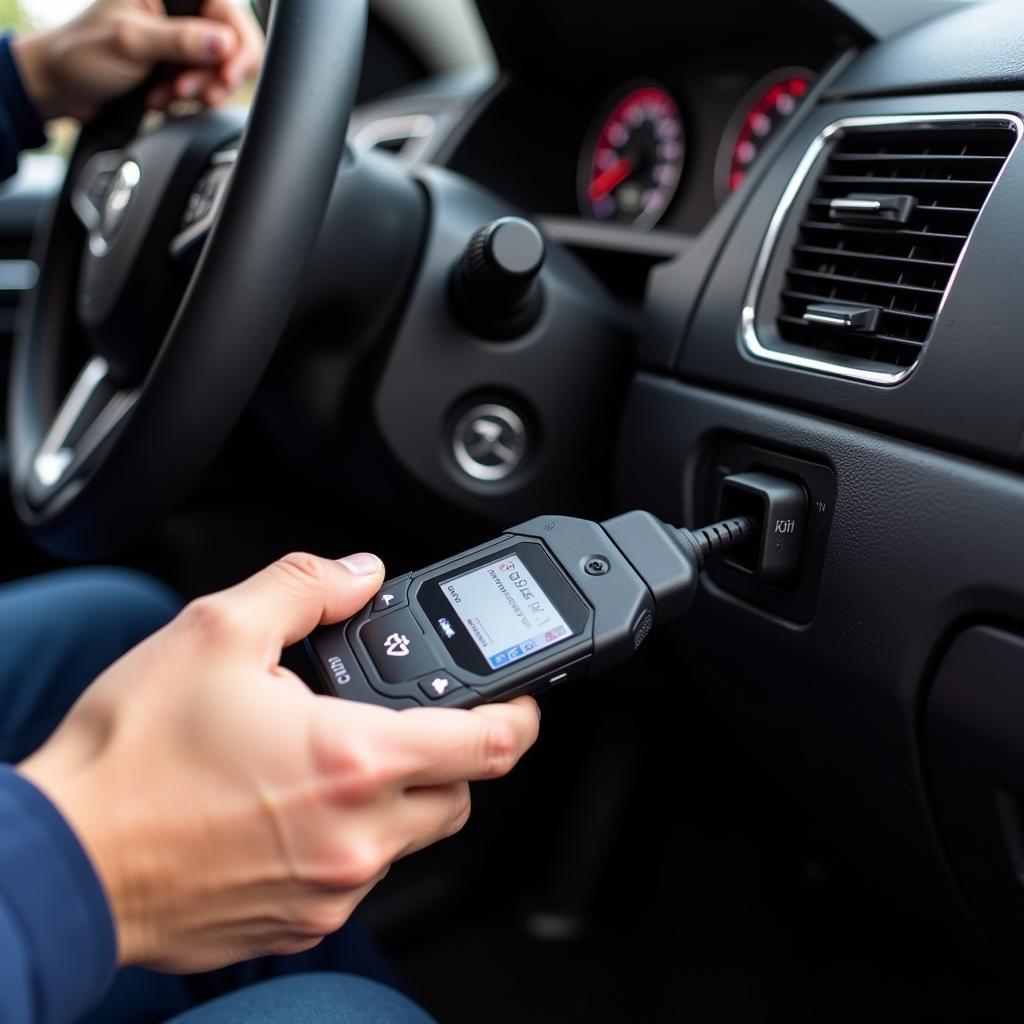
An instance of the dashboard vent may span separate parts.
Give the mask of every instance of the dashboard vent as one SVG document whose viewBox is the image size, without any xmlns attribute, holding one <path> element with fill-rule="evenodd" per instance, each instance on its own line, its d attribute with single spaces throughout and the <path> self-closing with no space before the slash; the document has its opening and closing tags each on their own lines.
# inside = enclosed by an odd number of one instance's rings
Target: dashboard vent
<svg viewBox="0 0 1024 1024">
<path fill-rule="evenodd" d="M 379 149 L 390 153 L 409 163 L 413 163 L 420 158 L 428 147 L 438 125 L 436 117 L 426 113 L 415 113 L 390 116 L 373 117 L 353 125 L 351 133 L 354 147 L 361 150 Z"/>
<path fill-rule="evenodd" d="M 1008 118 L 986 120 L 877 124 L 859 118 L 819 143 L 827 152 L 811 161 L 818 174 L 796 230 L 780 296 L 776 324 L 779 338 L 829 363 L 861 368 L 880 363 L 894 382 L 915 364 L 925 344 L 978 214 L 1018 137 Z M 862 373 L 860 378 L 882 380 L 882 376 Z"/>
</svg>

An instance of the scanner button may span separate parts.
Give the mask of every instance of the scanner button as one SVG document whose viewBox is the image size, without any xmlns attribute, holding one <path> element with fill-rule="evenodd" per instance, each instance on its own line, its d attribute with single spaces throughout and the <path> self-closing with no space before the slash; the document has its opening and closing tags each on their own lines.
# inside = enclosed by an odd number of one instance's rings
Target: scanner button
<svg viewBox="0 0 1024 1024">
<path fill-rule="evenodd" d="M 436 658 L 431 651 L 419 626 L 408 610 L 398 610 L 371 620 L 360 629 L 360 638 L 382 678 L 388 682 L 399 683 L 410 681 L 427 674 L 438 667 Z"/>
<path fill-rule="evenodd" d="M 381 589 L 373 599 L 371 611 L 375 613 L 383 613 L 395 608 L 405 607 L 408 602 L 408 594 L 411 578 L 407 577 L 399 580 L 385 582 Z"/>
<path fill-rule="evenodd" d="M 575 679 L 583 674 L 589 661 L 589 655 L 586 656 L 564 666 L 552 674 L 541 688 L 545 690 L 567 681 Z"/>
<path fill-rule="evenodd" d="M 445 672 L 431 674 L 419 682 L 419 686 L 423 693 L 432 701 L 441 701 L 449 697 L 457 691 L 466 689 L 457 679 Z"/>
</svg>

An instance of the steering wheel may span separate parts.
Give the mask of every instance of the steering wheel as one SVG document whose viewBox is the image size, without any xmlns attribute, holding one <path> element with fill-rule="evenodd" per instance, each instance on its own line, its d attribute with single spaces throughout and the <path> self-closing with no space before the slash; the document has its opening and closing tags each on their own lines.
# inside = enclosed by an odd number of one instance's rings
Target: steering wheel
<svg viewBox="0 0 1024 1024">
<path fill-rule="evenodd" d="M 232 429 L 253 393 L 282 335 L 334 186 L 359 76 L 367 13 L 367 0 L 287 0 L 272 7 L 265 64 L 244 132 L 232 116 L 172 119 L 149 133 L 141 133 L 145 88 L 110 106 L 81 132 L 62 191 L 40 240 L 40 275 L 34 301 L 15 342 L 9 409 L 13 496 L 18 515 L 37 541 L 56 553 L 77 557 L 98 557 L 121 545 L 194 484 Z M 172 258 L 201 241 L 199 262 L 186 273 Z M 174 15 L 195 12 L 191 2 L 168 11 Z"/>
</svg>

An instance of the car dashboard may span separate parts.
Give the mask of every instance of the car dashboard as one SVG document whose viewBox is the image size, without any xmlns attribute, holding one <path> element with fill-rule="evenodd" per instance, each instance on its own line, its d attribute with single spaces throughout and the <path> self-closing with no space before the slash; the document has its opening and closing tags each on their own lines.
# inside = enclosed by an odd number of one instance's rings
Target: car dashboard
<svg viewBox="0 0 1024 1024">
<path fill-rule="evenodd" d="M 666 642 L 751 749 L 796 784 L 805 814 L 856 844 L 863 870 L 894 885 L 911 874 L 931 902 L 1011 956 L 1024 951 L 1024 907 L 1020 887 L 1020 732 L 997 724 L 1016 717 L 1024 668 L 1024 581 L 1021 381 L 1024 363 L 1015 308 L 1019 287 L 1024 99 L 1013 25 L 1023 29 L 1019 7 L 1009 3 L 970 4 L 878 44 L 826 4 L 735 4 L 677 10 L 640 0 L 622 20 L 607 5 L 510 12 L 483 2 L 503 68 L 430 157 L 498 194 L 582 259 L 633 315 L 638 342 L 614 457 L 614 504 L 695 525 L 721 510 L 721 480 L 735 472 L 770 471 L 802 481 L 808 497 L 808 545 L 799 578 L 786 587 L 764 585 L 733 566 L 712 569 L 688 628 Z M 528 32 L 531 11 L 545 32 Z"/>
<path fill-rule="evenodd" d="M 538 864 L 538 891 L 604 893 L 598 860 L 630 881 L 622 915 L 666 966 L 702 954 L 707 933 L 689 919 L 696 879 L 749 904 L 755 853 L 815 907 L 794 926 L 807 957 L 831 908 L 825 879 L 842 876 L 856 896 L 830 935 L 854 921 L 850 949 L 952 976 L 971 958 L 1019 965 L 1024 955 L 1024 534 L 1024 356 L 1017 303 L 1024 232 L 1024 10 L 1017 0 L 961 5 L 888 39 L 876 39 L 826 0 L 701 3 L 478 0 L 497 65 L 410 83 L 361 103 L 350 122 L 351 167 L 365 150 L 383 150 L 414 176 L 427 218 L 444 227 L 414 256 L 435 278 L 413 294 L 422 317 L 395 314 L 395 337 L 348 358 L 340 279 L 370 260 L 341 246 L 315 289 L 328 312 L 296 321 L 252 408 L 253 474 L 275 457 L 296 490 L 324 498 L 323 538 L 337 539 L 337 519 L 397 546 L 395 561 L 441 557 L 516 521 L 556 512 L 598 519 L 637 508 L 690 528 L 721 518 L 725 478 L 765 472 L 799 484 L 806 499 L 806 542 L 793 579 L 766 582 L 741 563 L 710 566 L 685 624 L 656 630 L 632 669 L 545 697 L 545 730 L 559 745 L 539 752 L 533 794 L 577 785 L 584 811 L 557 858 L 549 855 L 565 811 L 522 801 L 508 812 L 521 827 L 507 871 Z M 513 339 L 476 336 L 448 308 L 453 270 L 479 227 L 509 214 L 534 220 L 579 299 L 571 317 L 545 321 L 557 304 L 540 305 L 537 330 Z M 468 415 L 501 405 L 523 429 L 524 472 L 498 480 L 461 472 L 452 441 Z M 830 990 L 815 1012 L 741 1019 L 866 1020 L 899 985 L 873 985 L 870 967 L 843 976 L 868 1010 L 843 1016 Z M 1020 1019 L 986 1006 L 965 967 L 971 1006 L 914 1007 L 893 1018 L 935 1021 Z M 474 951 L 438 947 L 435 997 L 443 1007 L 452 963 Z M 369 385 L 340 412 L 332 374 Z M 767 908 L 775 921 L 798 913 L 773 893 Z M 716 955 L 733 957 L 735 933 L 727 926 Z M 401 917 L 403 889 L 379 913 Z M 520 1019 L 513 997 L 494 1019 Z M 675 927 L 693 929 L 681 955 Z M 481 874 L 495 848 L 466 867 Z M 635 878 L 652 887 L 634 899 Z"/>
<path fill-rule="evenodd" d="M 487 110 L 464 135 L 449 165 L 513 200 L 522 210 L 541 218 L 576 218 L 588 223 L 634 230 L 693 233 L 701 230 L 721 203 L 741 186 L 746 175 L 808 95 L 821 70 L 835 55 L 828 46 L 778 40 L 745 54 L 732 49 L 681 64 L 654 57 L 635 66 L 598 69 L 565 78 L 525 74 L 500 85 Z"/>
</svg>

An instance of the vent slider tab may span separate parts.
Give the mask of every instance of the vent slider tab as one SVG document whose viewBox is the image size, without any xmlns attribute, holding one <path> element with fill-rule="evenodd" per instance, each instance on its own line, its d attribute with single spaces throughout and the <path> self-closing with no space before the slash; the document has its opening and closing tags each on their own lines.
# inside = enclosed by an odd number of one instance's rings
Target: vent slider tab
<svg viewBox="0 0 1024 1024">
<path fill-rule="evenodd" d="M 868 331 L 874 331 L 877 327 L 880 312 L 878 307 L 836 303 L 815 303 L 807 306 L 802 318 L 807 324 L 816 324 L 835 328 Z"/>
<path fill-rule="evenodd" d="M 829 220 L 852 223 L 886 222 L 904 224 L 908 222 L 918 201 L 914 195 L 858 193 L 853 193 L 846 197 L 834 198 L 829 202 Z"/>
</svg>

